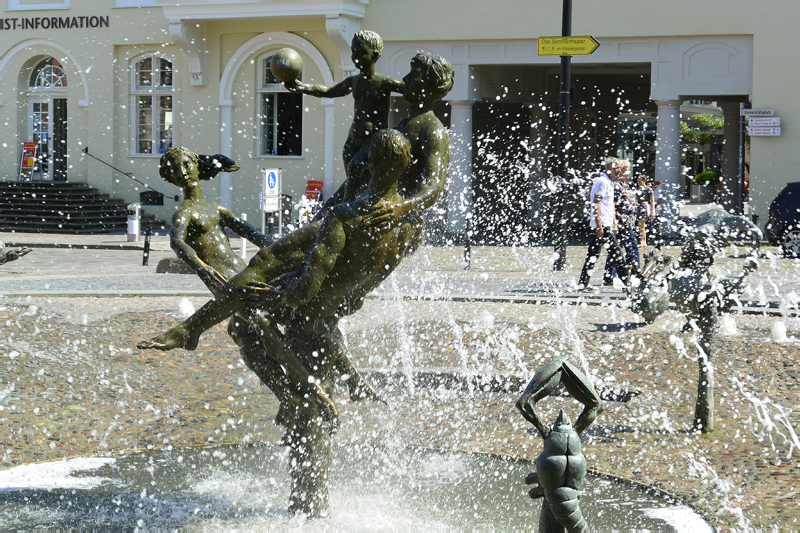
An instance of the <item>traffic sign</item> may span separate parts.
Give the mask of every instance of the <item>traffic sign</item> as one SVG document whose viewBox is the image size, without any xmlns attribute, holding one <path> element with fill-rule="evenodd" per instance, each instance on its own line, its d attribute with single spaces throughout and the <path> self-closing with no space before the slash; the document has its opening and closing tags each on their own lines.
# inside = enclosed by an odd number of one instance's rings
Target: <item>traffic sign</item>
<svg viewBox="0 0 800 533">
<path fill-rule="evenodd" d="M 777 127 L 781 126 L 781 121 L 780 117 L 749 117 L 749 127 Z"/>
<path fill-rule="evenodd" d="M 264 200 L 262 209 L 266 212 L 276 212 L 280 211 L 280 198 L 276 196 L 277 197 L 265 197 Z"/>
<path fill-rule="evenodd" d="M 553 37 L 538 37 L 538 56 L 563 56 L 586 55 L 592 54 L 601 44 L 591 36 L 557 36 Z"/>
<path fill-rule="evenodd" d="M 264 169 L 264 176 L 262 206 L 263 211 L 270 212 L 280 211 L 279 200 L 281 189 L 281 174 L 280 169 Z"/>
<path fill-rule="evenodd" d="M 751 137 L 754 136 L 781 136 L 781 127 L 748 127 L 748 133 Z"/>
<path fill-rule="evenodd" d="M 741 111 L 741 116 L 750 116 L 748 117 L 757 116 L 765 117 L 770 116 L 774 116 L 776 110 L 772 109 L 747 109 L 743 108 Z"/>
</svg>

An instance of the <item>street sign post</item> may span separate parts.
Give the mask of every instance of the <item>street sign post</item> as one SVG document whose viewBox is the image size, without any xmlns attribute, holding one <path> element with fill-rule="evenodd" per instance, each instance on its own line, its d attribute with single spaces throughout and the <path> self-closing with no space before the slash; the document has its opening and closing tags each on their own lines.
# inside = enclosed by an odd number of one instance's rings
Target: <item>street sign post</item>
<svg viewBox="0 0 800 533">
<path fill-rule="evenodd" d="M 756 136 L 781 136 L 781 127 L 748 127 L 748 133 L 751 137 Z"/>
<path fill-rule="evenodd" d="M 591 36 L 563 36 L 559 37 L 538 37 L 538 56 L 563 56 L 586 55 L 592 54 L 601 44 Z"/>
<path fill-rule="evenodd" d="M 741 111 L 741 116 L 752 117 L 763 117 L 774 116 L 776 110 L 772 109 L 749 109 L 743 108 Z"/>
<path fill-rule="evenodd" d="M 751 128 L 756 127 L 781 127 L 781 121 L 780 117 L 749 117 L 749 125 Z"/>
<path fill-rule="evenodd" d="M 266 213 L 269 212 L 271 213 L 278 212 L 279 232 L 282 228 L 282 211 L 280 202 L 281 186 L 281 169 L 264 169 L 264 177 L 261 212 L 262 216 L 262 234 L 266 230 Z"/>
</svg>

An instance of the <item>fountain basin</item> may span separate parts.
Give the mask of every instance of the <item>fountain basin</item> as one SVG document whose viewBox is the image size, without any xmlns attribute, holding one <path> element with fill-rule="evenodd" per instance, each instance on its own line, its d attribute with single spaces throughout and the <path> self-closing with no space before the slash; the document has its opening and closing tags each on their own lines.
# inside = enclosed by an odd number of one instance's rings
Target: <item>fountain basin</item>
<svg viewBox="0 0 800 533">
<path fill-rule="evenodd" d="M 0 473 L 0 489 L 4 493 L 0 507 L 0 527 L 7 529 L 58 528 L 262 528 L 409 529 L 413 528 L 530 529 L 537 525 L 540 502 L 529 499 L 523 478 L 533 468 L 530 462 L 467 453 L 360 446 L 334 447 L 330 486 L 331 516 L 321 521 L 308 521 L 286 512 L 289 490 L 287 450 L 274 444 L 164 450 L 143 454 L 128 454 L 116 457 L 95 457 L 21 466 Z M 590 528 L 711 530 L 710 525 L 689 507 L 631 486 L 596 477 L 589 477 L 582 492 L 581 506 Z"/>
</svg>

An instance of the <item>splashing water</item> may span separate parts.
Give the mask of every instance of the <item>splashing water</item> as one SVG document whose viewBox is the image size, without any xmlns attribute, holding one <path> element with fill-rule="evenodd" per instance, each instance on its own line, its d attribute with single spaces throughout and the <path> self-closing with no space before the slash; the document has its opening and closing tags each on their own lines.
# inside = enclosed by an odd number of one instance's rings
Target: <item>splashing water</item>
<svg viewBox="0 0 800 533">
<path fill-rule="evenodd" d="M 784 457 L 791 458 L 795 449 L 800 450 L 800 441 L 789 418 L 794 409 L 786 409 L 776 402 L 769 398 L 760 398 L 746 389 L 745 385 L 736 377 L 732 377 L 731 381 L 745 399 L 749 401 L 758 423 L 753 422 L 751 416 L 750 423 L 750 429 L 753 434 L 760 439 L 768 438 L 773 451 L 778 452 L 773 437 L 774 433 L 783 439 L 782 445 L 790 446 Z"/>
</svg>

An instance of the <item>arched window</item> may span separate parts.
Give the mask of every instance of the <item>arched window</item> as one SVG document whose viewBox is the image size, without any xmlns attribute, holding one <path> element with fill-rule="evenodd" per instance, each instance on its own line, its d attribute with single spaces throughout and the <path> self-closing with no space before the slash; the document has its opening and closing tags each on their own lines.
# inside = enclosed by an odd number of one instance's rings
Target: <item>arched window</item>
<svg viewBox="0 0 800 533">
<path fill-rule="evenodd" d="M 47 58 L 36 65 L 32 72 L 29 85 L 31 89 L 37 90 L 55 90 L 67 88 L 67 78 L 63 68 L 59 61 L 53 58 Z"/>
<path fill-rule="evenodd" d="M 273 75 L 270 69 L 271 54 L 259 60 L 259 81 L 256 85 L 257 103 L 256 101 L 258 133 L 258 153 L 262 156 L 302 156 L 302 94 L 288 92 L 285 88 Z"/>
<path fill-rule="evenodd" d="M 150 54 L 137 58 L 132 66 L 132 75 L 131 88 L 133 119 L 132 117 L 134 155 L 157 155 L 162 154 L 172 147 L 173 139 L 173 69 L 171 61 L 156 54 Z"/>
</svg>

